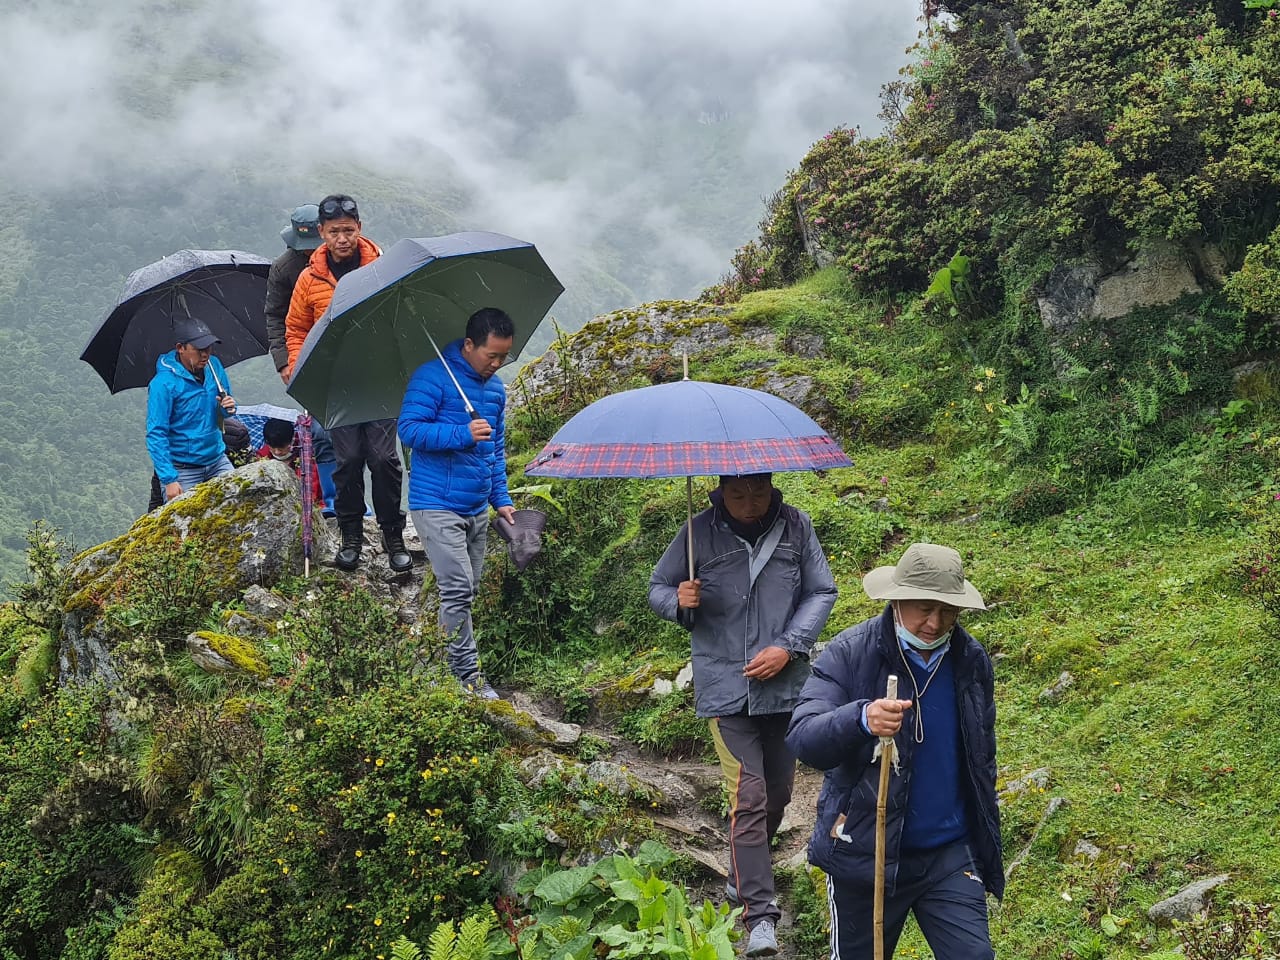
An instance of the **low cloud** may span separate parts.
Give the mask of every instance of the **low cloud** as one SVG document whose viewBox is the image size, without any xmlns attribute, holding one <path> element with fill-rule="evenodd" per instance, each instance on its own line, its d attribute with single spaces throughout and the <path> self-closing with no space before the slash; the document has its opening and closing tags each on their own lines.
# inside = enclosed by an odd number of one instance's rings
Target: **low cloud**
<svg viewBox="0 0 1280 960">
<path fill-rule="evenodd" d="M 407 182 L 446 182 L 457 194 L 459 220 L 533 239 L 558 261 L 582 257 L 632 224 L 655 238 L 650 273 L 679 295 L 723 272 L 730 249 L 748 239 L 763 197 L 777 188 L 814 139 L 841 123 L 875 132 L 879 85 L 894 78 L 917 28 L 915 0 L 834 4 L 818 0 L 775 3 L 708 0 L 679 5 L 625 0 L 603 5 L 567 0 L 414 3 L 409 0 L 360 0 L 359 4 L 262 3 L 257 0 L 156 4 L 136 1 L 66 10 L 54 3 L 0 14 L 0 54 L 7 66 L 0 101 L 10 134 L 0 142 L 0 167 L 12 189 L 63 190 L 110 176 L 137 181 L 183 169 L 208 172 L 262 165 L 305 181 L 316 172 L 358 168 Z M 700 203 L 710 190 L 733 207 L 715 224 Z"/>
</svg>

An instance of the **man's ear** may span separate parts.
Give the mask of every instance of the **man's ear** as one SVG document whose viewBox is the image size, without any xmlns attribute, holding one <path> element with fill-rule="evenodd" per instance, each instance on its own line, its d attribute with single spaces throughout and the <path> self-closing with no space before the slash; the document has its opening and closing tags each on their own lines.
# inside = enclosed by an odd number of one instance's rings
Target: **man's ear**
<svg viewBox="0 0 1280 960">
<path fill-rule="evenodd" d="M 471 352 L 477 347 L 469 337 L 464 337 L 462 348 L 464 352 Z"/>
</svg>

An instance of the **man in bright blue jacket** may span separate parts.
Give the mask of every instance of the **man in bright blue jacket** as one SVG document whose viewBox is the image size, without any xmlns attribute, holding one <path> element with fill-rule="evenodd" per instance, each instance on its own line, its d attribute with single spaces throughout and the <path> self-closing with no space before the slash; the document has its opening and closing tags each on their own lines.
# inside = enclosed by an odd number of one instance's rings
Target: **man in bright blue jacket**
<svg viewBox="0 0 1280 960">
<path fill-rule="evenodd" d="M 222 430 L 223 419 L 235 413 L 236 405 L 225 370 L 211 352 L 213 345 L 221 342 L 201 320 L 189 319 L 176 323 L 176 348 L 157 359 L 156 373 L 149 385 L 146 442 L 166 502 L 190 490 L 198 483 L 232 472 L 234 468 L 227 456 Z"/>
<path fill-rule="evenodd" d="M 482 574 L 490 505 L 506 523 L 514 523 L 514 506 L 507 487 L 505 451 L 505 385 L 495 375 L 513 346 L 514 326 L 510 316 L 496 308 L 482 308 L 469 318 L 464 339 L 447 344 L 441 357 L 420 366 L 410 379 L 397 426 L 402 443 L 413 451 L 408 500 L 414 524 L 424 544 L 440 592 L 439 626 L 448 643 L 447 658 L 451 672 L 468 688 L 489 700 L 498 696 L 481 675 L 470 609 Z"/>
<path fill-rule="evenodd" d="M 985 892 L 1002 897 L 1004 885 L 996 778 L 995 702 L 992 664 L 984 648 L 957 623 L 961 609 L 987 609 L 980 594 L 964 576 L 961 558 L 955 549 L 919 542 L 910 546 L 896 565 L 876 568 L 864 576 L 863 587 L 871 598 L 889 602 L 882 613 L 838 634 L 815 661 L 792 717 L 786 742 L 802 762 L 826 771 L 808 858 L 828 876 L 833 958 L 868 960 L 874 956 L 873 904 L 880 763 L 873 753 L 881 737 L 893 738 L 898 758 L 891 771 L 886 807 L 884 898 L 884 956 L 891 957 L 909 911 L 914 914 L 936 960 L 991 960 Z M 886 698 L 888 676 L 899 676 L 898 698 Z"/>
</svg>

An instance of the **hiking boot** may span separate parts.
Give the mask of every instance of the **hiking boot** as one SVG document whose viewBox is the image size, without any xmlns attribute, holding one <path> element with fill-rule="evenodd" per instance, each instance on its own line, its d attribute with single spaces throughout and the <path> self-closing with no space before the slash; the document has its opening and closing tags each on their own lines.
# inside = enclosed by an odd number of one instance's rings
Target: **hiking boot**
<svg viewBox="0 0 1280 960">
<path fill-rule="evenodd" d="M 402 531 L 383 531 L 382 539 L 390 568 L 393 572 L 400 573 L 407 572 L 413 568 L 413 560 L 404 543 Z"/>
<path fill-rule="evenodd" d="M 348 525 L 341 530 L 342 544 L 335 556 L 335 563 L 341 570 L 352 571 L 357 568 L 361 558 L 363 542 L 363 536 L 362 527 L 358 525 Z"/>
<path fill-rule="evenodd" d="M 751 928 L 744 956 L 750 957 L 769 956 L 776 955 L 779 951 L 774 922 L 767 920 L 762 920 Z"/>
</svg>

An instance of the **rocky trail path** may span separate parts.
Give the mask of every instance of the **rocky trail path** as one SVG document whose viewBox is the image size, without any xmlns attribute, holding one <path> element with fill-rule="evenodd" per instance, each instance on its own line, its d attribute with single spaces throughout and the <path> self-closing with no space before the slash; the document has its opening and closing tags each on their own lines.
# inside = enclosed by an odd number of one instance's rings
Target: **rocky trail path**
<svg viewBox="0 0 1280 960">
<path fill-rule="evenodd" d="M 588 774 L 621 789 L 634 789 L 636 784 L 658 801 L 658 810 L 646 815 L 658 828 L 665 844 L 697 866 L 684 884 L 690 903 L 724 902 L 728 864 L 728 818 L 720 812 L 723 806 L 722 774 L 716 762 L 671 759 L 650 755 L 603 722 L 565 723 L 556 704 L 537 700 L 517 689 L 499 686 L 499 693 L 524 716 L 511 721 L 508 730 L 516 738 L 533 739 L 546 747 L 530 764 L 555 765 L 569 760 L 578 741 L 587 735 L 607 745 L 600 760 L 587 765 Z M 365 542 L 359 577 L 397 609 L 400 621 L 407 624 L 434 619 L 434 611 L 427 608 L 431 598 L 420 596 L 426 556 L 411 523 L 405 529 L 405 541 L 416 562 L 413 572 L 392 576 L 387 569 L 379 533 L 371 518 L 366 520 Z M 803 867 L 823 774 L 802 765 L 797 770 L 792 798 L 775 842 L 773 857 L 775 871 Z M 778 899 L 782 914 L 778 932 L 782 960 L 813 960 L 826 954 L 797 953 L 789 943 L 795 912 L 786 885 L 781 885 Z"/>
</svg>

